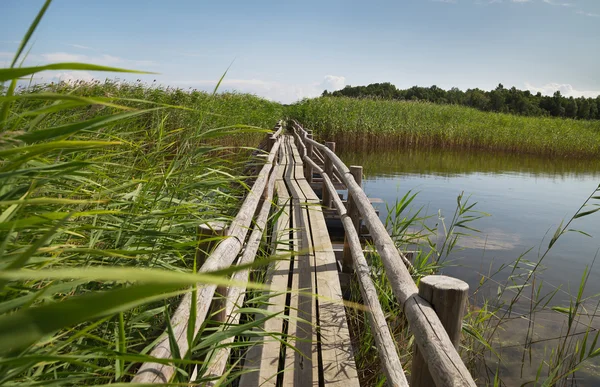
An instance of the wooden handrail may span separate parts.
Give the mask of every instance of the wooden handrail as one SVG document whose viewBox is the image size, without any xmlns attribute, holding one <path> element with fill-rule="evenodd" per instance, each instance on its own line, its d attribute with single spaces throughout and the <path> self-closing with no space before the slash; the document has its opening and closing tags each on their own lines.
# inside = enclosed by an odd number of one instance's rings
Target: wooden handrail
<svg viewBox="0 0 600 387">
<path fill-rule="evenodd" d="M 272 203 L 275 183 L 278 172 L 278 165 L 276 165 L 272 172 L 267 185 L 262 205 L 256 218 L 253 230 L 249 237 L 244 249 L 243 253 L 236 265 L 248 265 L 253 263 L 261 243 L 262 237 L 264 233 Z M 231 345 L 223 345 L 233 342 L 235 338 L 232 336 L 217 345 L 217 349 L 206 358 L 209 364 L 204 378 L 209 379 L 203 386 L 210 387 L 215 385 L 217 379 L 223 375 L 231 349 Z M 246 286 L 236 286 L 228 288 L 225 304 L 225 319 L 221 322 L 229 326 L 238 325 L 241 313 L 234 313 L 235 306 L 241 307 L 246 289 Z M 248 281 L 249 273 L 249 268 L 235 272 L 232 277 L 232 280 L 237 283 L 243 283 Z"/>
<path fill-rule="evenodd" d="M 475 386 L 475 382 L 464 364 L 432 306 L 418 295 L 418 289 L 403 261 L 408 260 L 399 252 L 385 227 L 380 220 L 364 191 L 356 182 L 348 168 L 337 155 L 325 146 L 307 137 L 307 131 L 294 121 L 292 126 L 300 132 L 301 142 L 308 143 L 322 151 L 324 156 L 330 159 L 334 166 L 340 172 L 343 184 L 345 184 L 371 235 L 376 248 L 382 260 L 388 280 L 397 299 L 403 308 L 416 342 L 428 365 L 432 378 L 437 386 Z"/>
<path fill-rule="evenodd" d="M 280 120 L 276 126 L 275 127 L 275 132 L 271 135 L 276 138 L 280 136 L 282 134 L 283 130 L 283 121 Z"/>
<path fill-rule="evenodd" d="M 198 271 L 200 272 L 211 272 L 230 267 L 241 250 L 249 228 L 271 174 L 281 142 L 281 137 L 278 137 L 271 149 L 265 164 L 262 168 L 252 188 L 246 197 L 237 215 L 229 228 L 225 239 L 220 242 Z M 190 309 L 194 301 L 196 309 L 196 321 L 193 331 L 195 337 L 206 318 L 217 285 L 205 284 L 197 284 L 196 300 L 192 300 L 191 292 L 186 293 L 182 301 L 173 315 L 171 323 L 180 354 L 185 355 L 189 349 L 187 334 Z M 170 365 L 151 362 L 147 362 L 142 364 L 136 375 L 132 380 L 132 383 L 169 383 L 175 371 L 174 367 Z M 170 346 L 168 334 L 166 330 L 162 337 L 150 355 L 155 358 L 168 359 L 173 358 L 173 352 Z"/>
<path fill-rule="evenodd" d="M 363 252 L 360 240 L 351 218 L 339 196 L 331 179 L 313 160 L 305 156 L 304 161 L 312 166 L 314 170 L 322 176 L 324 184 L 330 193 L 336 209 L 341 219 L 347 235 L 358 280 L 363 300 L 369 311 L 367 314 L 381 362 L 389 385 L 402 387 L 408 385 L 396 348 L 392 335 L 387 325 L 384 313 L 378 299 L 377 291 L 372 281 L 369 267 Z"/>
</svg>

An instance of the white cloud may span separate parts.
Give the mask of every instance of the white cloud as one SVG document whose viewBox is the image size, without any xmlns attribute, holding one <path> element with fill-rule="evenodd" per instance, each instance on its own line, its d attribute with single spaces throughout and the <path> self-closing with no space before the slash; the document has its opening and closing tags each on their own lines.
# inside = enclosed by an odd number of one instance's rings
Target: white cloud
<svg viewBox="0 0 600 387">
<path fill-rule="evenodd" d="M 66 72 L 54 74 L 53 75 L 58 81 L 70 83 L 74 83 L 78 81 L 82 81 L 89 82 L 93 81 L 95 79 L 91 73 L 84 71 L 75 71 L 71 72 Z"/>
<path fill-rule="evenodd" d="M 345 87 L 346 83 L 346 79 L 342 76 L 326 75 L 323 81 L 320 85 L 323 90 L 333 91 L 341 89 Z"/>
<path fill-rule="evenodd" d="M 235 91 L 254 94 L 268 99 L 285 103 L 291 103 L 304 98 L 310 98 L 319 96 L 326 89 L 330 91 L 341 89 L 345 86 L 345 76 L 326 75 L 322 82 L 315 82 L 307 84 L 294 84 L 262 80 L 258 79 L 224 79 L 219 86 L 219 91 Z M 178 85 L 196 87 L 203 90 L 212 91 L 217 84 L 219 80 L 197 80 L 189 81 L 182 81 L 166 82 Z"/>
<path fill-rule="evenodd" d="M 543 95 L 552 96 L 556 91 L 560 91 L 563 96 L 570 97 L 579 97 L 594 98 L 600 95 L 600 91 L 590 91 L 576 90 L 571 84 L 567 84 L 551 83 L 538 87 L 526 82 L 525 85 L 526 89 L 534 93 L 540 92 Z"/>
<path fill-rule="evenodd" d="M 525 3 L 533 1 L 531 0 L 511 0 L 511 2 L 516 3 Z"/>
</svg>

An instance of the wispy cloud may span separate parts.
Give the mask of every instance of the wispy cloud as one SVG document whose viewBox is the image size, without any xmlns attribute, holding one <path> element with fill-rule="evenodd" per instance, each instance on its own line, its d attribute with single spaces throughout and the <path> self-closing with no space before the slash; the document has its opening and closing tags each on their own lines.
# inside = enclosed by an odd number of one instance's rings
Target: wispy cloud
<svg viewBox="0 0 600 387">
<path fill-rule="evenodd" d="M 94 50 L 90 47 L 86 46 L 77 44 L 63 43 L 64 45 L 69 46 L 75 48 L 86 50 Z"/>
<path fill-rule="evenodd" d="M 588 17 L 600 17 L 600 14 L 586 12 L 581 10 L 578 10 L 576 13 L 579 15 L 587 16 Z"/>
<path fill-rule="evenodd" d="M 511 2 L 516 3 L 527 3 L 533 1 L 531 0 L 511 0 Z"/>
<path fill-rule="evenodd" d="M 551 83 L 538 87 L 526 82 L 525 85 L 526 89 L 534 93 L 540 92 L 543 95 L 549 96 L 553 95 L 556 91 L 560 91 L 563 96 L 570 97 L 579 97 L 594 98 L 600 95 L 600 90 L 596 91 L 588 90 L 577 90 L 570 84 Z"/>
<path fill-rule="evenodd" d="M 573 3 L 565 2 L 558 2 L 554 0 L 543 0 L 544 3 L 555 6 L 569 7 L 573 7 L 574 5 Z"/>
<path fill-rule="evenodd" d="M 317 97 L 326 89 L 330 91 L 339 90 L 345 86 L 346 80 L 344 76 L 326 75 L 321 82 L 316 82 L 305 84 L 295 84 L 272 81 L 257 79 L 225 79 L 220 83 L 220 91 L 235 91 L 254 94 L 268 99 L 288 103 L 294 102 L 303 98 Z M 204 90 L 211 91 L 217 84 L 219 80 L 184 80 L 180 81 L 168 82 L 177 85 L 195 87 Z"/>
<path fill-rule="evenodd" d="M 441 3 L 452 4 L 457 4 L 457 0 L 430 0 L 433 2 Z"/>
</svg>

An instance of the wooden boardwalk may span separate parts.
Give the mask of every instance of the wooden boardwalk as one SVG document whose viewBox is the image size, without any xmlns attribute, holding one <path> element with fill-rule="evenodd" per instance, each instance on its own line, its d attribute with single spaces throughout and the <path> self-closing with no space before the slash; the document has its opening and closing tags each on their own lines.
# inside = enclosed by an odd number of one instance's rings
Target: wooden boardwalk
<svg viewBox="0 0 600 387">
<path fill-rule="evenodd" d="M 340 281 L 341 271 L 352 274 L 358 283 L 383 372 L 389 386 L 409 386 L 408 382 L 374 285 L 361 242 L 360 229 L 365 226 L 382 261 L 388 280 L 414 335 L 414 352 L 410 386 L 475 386 L 475 382 L 458 354 L 462 320 L 469 288 L 462 281 L 442 276 L 428 276 L 421 279 L 421 287 L 417 287 L 410 273 L 412 267 L 408 259 L 397 249 L 361 187 L 362 168 L 355 166 L 349 168 L 335 155 L 333 143 L 320 144 L 294 120 L 286 128 L 281 121 L 264 144 L 261 161 L 250 168 L 258 168 L 254 181 L 235 219 L 226 228 L 216 224 L 201 227 L 197 258 L 200 272 L 210 272 L 236 265 L 242 266 L 231 276 L 233 286 L 227 287 L 198 283 L 195 292 L 186 293 L 172 317 L 169 329 L 157 340 L 151 354 L 153 361 L 141 364 L 131 382 L 166 384 L 188 379 L 190 386 L 214 386 L 233 381 L 242 387 L 269 386 L 336 386 L 351 387 L 360 385 L 352 348 L 352 338 L 348 326 Z M 236 329 L 243 313 L 250 270 L 266 232 L 270 230 L 271 265 L 266 269 L 265 288 L 258 293 L 265 307 L 253 320 L 261 323 L 250 339 L 237 340 L 233 333 L 213 345 L 208 353 L 204 352 L 196 363 L 180 361 L 177 356 L 197 360 L 193 347 L 208 319 L 218 322 L 221 330 Z M 345 231 L 343 258 L 337 261 L 323 212 L 337 212 Z M 218 235 L 225 236 L 214 248 L 202 241 Z M 346 202 L 337 194 L 340 189 L 346 191 Z M 313 190 L 316 182 L 321 192 L 321 200 Z M 239 376 L 230 379 L 231 365 Z M 233 347 L 241 349 L 232 356 Z"/>
<path fill-rule="evenodd" d="M 319 199 L 305 178 L 303 162 L 292 136 L 285 136 L 279 158 L 279 173 L 276 183 L 278 204 L 283 210 L 274 228 L 274 240 L 278 241 L 277 252 L 283 259 L 274 265 L 267 276 L 275 294 L 268 309 L 272 313 L 282 312 L 290 316 L 288 320 L 273 319 L 268 321 L 265 330 L 271 332 L 281 332 L 288 342 L 284 344 L 277 340 L 269 340 L 252 348 L 246 359 L 245 368 L 256 371 L 242 375 L 240 386 L 268 385 L 307 386 L 331 385 L 336 386 L 358 386 L 358 379 L 351 346 L 335 255 L 329 236 Z M 283 294 L 279 291 L 288 286 L 292 293 Z M 293 350 L 288 346 L 294 346 L 297 350 Z"/>
</svg>

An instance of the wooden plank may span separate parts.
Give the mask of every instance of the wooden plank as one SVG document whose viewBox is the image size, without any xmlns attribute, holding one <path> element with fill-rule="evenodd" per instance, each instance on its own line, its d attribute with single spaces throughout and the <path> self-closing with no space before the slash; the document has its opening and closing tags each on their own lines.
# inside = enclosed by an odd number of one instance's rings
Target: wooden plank
<svg viewBox="0 0 600 387">
<path fill-rule="evenodd" d="M 310 250 L 311 243 L 306 221 L 306 199 L 295 179 L 295 173 L 302 173 L 302 168 L 298 169 L 295 161 L 298 156 L 297 149 L 293 146 L 292 139 L 288 137 L 289 157 L 289 163 L 294 166 L 288 169 L 286 176 L 286 182 L 292 196 L 295 238 L 294 248 L 296 253 L 297 270 L 294 274 L 293 282 L 299 294 L 292 299 L 296 302 L 298 320 L 294 323 L 290 317 L 290 328 L 287 333 L 294 336 L 291 340 L 290 344 L 295 346 L 297 350 L 293 352 L 292 357 L 286 355 L 286 370 L 283 383 L 284 386 L 319 386 L 319 380 L 317 335 L 315 330 L 316 314 L 316 299 L 311 295 L 315 293 L 313 260 Z M 290 373 L 290 365 L 294 370 Z"/>
<path fill-rule="evenodd" d="M 363 302 L 370 312 L 367 314 L 376 345 L 385 374 L 389 385 L 395 386 L 408 387 L 408 383 L 401 364 L 392 335 L 387 324 L 381 305 L 379 301 L 377 291 L 372 281 L 369 266 L 365 258 L 360 240 L 354 224 L 345 206 L 339 198 L 333 197 L 334 203 L 346 231 L 347 239 L 351 251 L 357 278 L 359 282 Z M 328 189 L 333 192 L 335 190 L 329 177 L 324 175 Z"/>
<path fill-rule="evenodd" d="M 287 149 L 283 146 L 281 153 L 286 156 L 280 159 L 279 175 L 276 182 L 277 202 L 279 208 L 284 208 L 274 227 L 272 240 L 276 244 L 274 249 L 276 255 L 284 259 L 274 261 L 267 274 L 267 284 L 271 284 L 271 290 L 274 294 L 266 310 L 271 313 L 280 313 L 284 311 L 286 303 L 286 295 L 284 291 L 287 287 L 291 263 L 289 245 L 291 205 L 289 193 L 283 179 L 287 163 Z M 244 369 L 254 371 L 241 375 L 240 386 L 275 386 L 279 369 L 279 358 L 281 347 L 281 342 L 273 338 L 258 338 L 255 343 L 248 351 L 245 358 Z M 265 332 L 283 333 L 283 320 L 279 318 L 274 318 L 266 321 L 263 328 Z"/>
<path fill-rule="evenodd" d="M 306 179 L 304 173 L 304 164 L 300 155 L 297 150 L 291 154 L 293 154 L 296 165 L 294 177 L 301 190 L 303 195 L 307 202 L 314 203 L 319 203 L 319 199 L 318 197 Z M 292 149 L 296 149 L 295 142 L 292 138 L 291 143 Z"/>
<path fill-rule="evenodd" d="M 304 177 L 303 167 L 295 170 L 295 181 L 305 194 L 306 204 L 304 214 L 308 242 L 312 244 L 311 248 L 313 252 L 316 290 L 319 294 L 318 303 L 319 331 L 323 384 L 330 386 L 358 386 L 358 377 L 354 360 L 343 300 L 335 256 L 318 198 Z M 296 163 L 302 163 L 299 152 L 293 152 Z"/>
<path fill-rule="evenodd" d="M 358 379 L 348 327 L 340 282 L 335 255 L 320 206 L 311 206 L 309 210 L 312 234 L 315 252 L 315 259 L 317 286 L 319 297 L 319 327 L 323 368 L 323 376 L 325 385 L 340 386 L 358 386 Z"/>
</svg>

